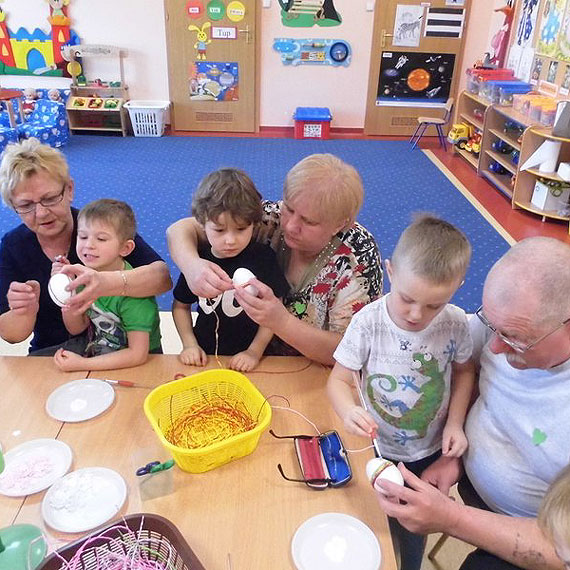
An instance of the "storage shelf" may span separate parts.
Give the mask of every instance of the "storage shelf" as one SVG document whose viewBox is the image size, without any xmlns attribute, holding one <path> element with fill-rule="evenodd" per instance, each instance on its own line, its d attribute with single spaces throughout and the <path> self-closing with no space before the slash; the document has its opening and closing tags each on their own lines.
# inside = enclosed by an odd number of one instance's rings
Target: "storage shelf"
<svg viewBox="0 0 570 570">
<path fill-rule="evenodd" d="M 508 120 L 512 120 L 526 127 L 529 126 L 539 125 L 540 123 L 536 121 L 531 120 L 528 116 L 514 110 L 512 106 L 504 106 L 494 105 L 493 108 L 495 111 L 502 115 Z"/>
<path fill-rule="evenodd" d="M 478 169 L 479 174 L 496 187 L 498 191 L 510 199 L 513 208 L 520 208 L 542 217 L 543 221 L 550 218 L 570 222 L 570 215 L 563 216 L 552 210 L 542 210 L 531 203 L 538 176 L 556 182 L 564 182 L 557 172 L 543 173 L 536 168 L 520 171 L 519 166 L 525 163 L 542 144 L 545 140 L 562 141 L 559 162 L 570 162 L 570 139 L 558 137 L 552 134 L 552 129 L 546 127 L 515 110 L 510 106 L 501 106 L 493 104 L 474 94 L 463 91 L 458 98 L 455 122 L 465 121 L 482 131 L 480 159 L 456 146 L 455 151 Z M 518 165 L 513 163 L 510 155 L 495 151 L 492 146 L 496 140 L 503 141 L 519 153 Z M 517 123 L 524 130 L 519 143 L 516 134 L 504 131 L 506 124 L 511 121 Z M 501 165 L 507 171 L 506 175 L 492 172 L 489 168 L 492 160 Z M 485 112 L 482 122 L 472 114 L 478 110 Z"/>
<path fill-rule="evenodd" d="M 491 133 L 497 138 L 505 142 L 515 149 L 515 150 L 520 151 L 521 149 L 520 143 L 516 140 L 505 133 L 499 131 L 496 129 L 489 128 L 489 132 Z"/>
<path fill-rule="evenodd" d="M 478 128 L 481 131 L 483 131 L 484 126 L 483 122 L 472 115 L 469 114 L 465 112 L 463 112 L 459 114 L 461 118 L 469 122 L 474 126 Z"/>
<path fill-rule="evenodd" d="M 454 150 L 461 156 L 469 162 L 473 167 L 477 169 L 479 160 L 477 156 L 472 153 L 460 148 L 456 146 L 454 146 Z"/>
<path fill-rule="evenodd" d="M 530 168 L 525 171 L 538 177 L 544 178 L 550 180 L 558 182 L 567 182 L 562 178 L 555 172 L 542 172 L 537 169 L 530 169 Z"/>
<path fill-rule="evenodd" d="M 492 183 L 505 195 L 511 200 L 513 195 L 513 191 L 510 183 L 510 175 L 499 175 L 487 170 L 483 170 L 482 175 L 486 178 Z"/>
<path fill-rule="evenodd" d="M 566 216 L 560 215 L 557 211 L 547 210 L 542 210 L 538 208 L 528 201 L 523 201 L 515 199 L 513 202 L 513 205 L 534 213 L 539 215 L 543 217 L 543 221 L 547 218 L 551 218 L 560 220 L 565 221 L 570 221 L 570 216 Z"/>
<path fill-rule="evenodd" d="M 471 93 L 467 91 L 463 91 L 463 95 L 481 105 L 485 107 L 489 106 L 489 101 L 486 100 L 475 94 Z"/>
<path fill-rule="evenodd" d="M 126 111 L 123 106 L 128 97 L 128 91 L 126 86 L 118 87 L 72 86 L 72 96 L 68 99 L 66 107 L 71 132 L 78 131 L 102 131 L 121 132 L 123 136 L 127 136 L 127 124 Z M 102 100 L 101 106 L 90 108 L 89 103 L 95 99 Z M 117 107 L 105 107 L 105 102 L 112 99 L 117 102 Z M 84 100 L 84 105 L 78 106 L 74 104 L 79 99 Z"/>
<path fill-rule="evenodd" d="M 75 130 L 99 131 L 113 131 L 122 132 L 122 127 L 118 126 L 117 127 L 107 126 L 98 127 L 96 126 L 73 126 L 72 129 Z"/>
<path fill-rule="evenodd" d="M 504 158 L 506 155 L 501 154 L 491 150 L 485 150 L 486 154 L 490 156 L 494 160 L 509 171 L 512 174 L 516 174 L 517 170 L 517 166 L 510 161 Z"/>
</svg>

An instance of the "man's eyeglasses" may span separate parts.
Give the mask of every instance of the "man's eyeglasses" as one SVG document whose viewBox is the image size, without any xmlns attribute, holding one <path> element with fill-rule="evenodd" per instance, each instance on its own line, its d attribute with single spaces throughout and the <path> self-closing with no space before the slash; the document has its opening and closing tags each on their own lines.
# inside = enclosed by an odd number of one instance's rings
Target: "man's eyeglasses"
<svg viewBox="0 0 570 570">
<path fill-rule="evenodd" d="M 64 184 L 61 191 L 57 195 L 47 196 L 36 202 L 34 201 L 21 204 L 17 205 L 12 204 L 12 205 L 17 214 L 26 214 L 35 211 L 37 205 L 39 204 L 45 208 L 50 208 L 55 206 L 59 204 L 63 199 L 67 184 Z"/>
<path fill-rule="evenodd" d="M 484 325 L 501 339 L 500 340 L 509 346 L 518 353 L 525 353 L 547 337 L 554 333 L 567 324 L 570 323 L 570 317 L 561 323 L 552 330 L 526 346 L 510 339 L 501 333 L 487 320 L 482 311 L 484 307 L 480 306 L 475 312 L 475 314 Z"/>
</svg>

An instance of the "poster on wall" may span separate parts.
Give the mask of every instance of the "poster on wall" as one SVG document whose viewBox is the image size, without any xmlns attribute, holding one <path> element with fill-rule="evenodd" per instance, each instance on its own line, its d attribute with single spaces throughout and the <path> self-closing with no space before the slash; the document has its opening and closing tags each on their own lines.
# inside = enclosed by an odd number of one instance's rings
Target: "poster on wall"
<svg viewBox="0 0 570 570">
<path fill-rule="evenodd" d="M 521 46 L 517 45 L 516 42 L 510 47 L 505 67 L 514 71 L 516 77 L 518 77 L 517 73 L 521 58 L 522 54 L 522 50 Z"/>
<path fill-rule="evenodd" d="M 455 54 L 436 54 L 417 52 L 391 52 L 382 52 L 376 102 L 376 106 L 394 104 L 395 102 L 414 103 L 444 103 L 449 96 L 455 61 Z"/>
<path fill-rule="evenodd" d="M 566 64 L 563 78 L 559 91 L 560 95 L 564 96 L 568 96 L 568 95 L 570 91 L 570 65 Z"/>
<path fill-rule="evenodd" d="M 424 30 L 424 37 L 454 38 L 461 39 L 463 27 L 465 12 L 463 8 L 450 8 L 428 7 L 426 23 Z"/>
<path fill-rule="evenodd" d="M 540 57 L 535 57 L 534 62 L 532 68 L 530 79 L 530 83 L 533 85 L 537 85 L 541 74 L 544 60 Z"/>
<path fill-rule="evenodd" d="M 335 7 L 334 0 L 278 0 L 281 10 L 281 15 L 282 25 L 290 27 L 311 27 L 315 25 L 324 27 L 337 26 L 341 24 L 342 19 Z"/>
<path fill-rule="evenodd" d="M 557 47 L 558 37 L 560 30 L 565 9 L 566 0 L 547 0 L 544 4 L 541 16 L 541 20 L 538 40 L 537 45 L 537 53 L 551 57 L 555 55 Z"/>
<path fill-rule="evenodd" d="M 398 4 L 396 8 L 396 13 L 394 25 L 394 34 L 392 44 L 395 46 L 418 47 L 420 42 L 421 28 L 423 14 L 424 10 L 424 6 L 404 5 Z"/>
<path fill-rule="evenodd" d="M 522 81 L 529 82 L 531 78 L 531 74 L 533 69 L 534 55 L 534 49 L 529 46 L 522 49 L 522 51 L 518 67 L 515 72 L 515 76 Z"/>
<path fill-rule="evenodd" d="M 519 20 L 516 28 L 515 43 L 523 48 L 530 46 L 532 46 L 536 27 L 537 15 L 539 11 L 539 0 L 524 0 L 519 14 Z"/>
<path fill-rule="evenodd" d="M 239 100 L 239 83 L 238 62 L 221 62 L 197 61 L 190 64 L 189 83 L 189 95 L 191 100 L 210 101 L 235 101 Z"/>
<path fill-rule="evenodd" d="M 558 59 L 566 61 L 570 61 L 570 2 L 567 2 L 566 8 L 562 22 L 562 25 L 558 37 L 558 43 L 556 57 Z"/>
</svg>

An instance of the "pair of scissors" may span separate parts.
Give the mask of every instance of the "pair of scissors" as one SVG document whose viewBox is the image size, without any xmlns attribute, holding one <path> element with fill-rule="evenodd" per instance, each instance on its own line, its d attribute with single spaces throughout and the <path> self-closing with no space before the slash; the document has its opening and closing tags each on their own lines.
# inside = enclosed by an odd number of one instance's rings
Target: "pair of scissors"
<svg viewBox="0 0 570 570">
<path fill-rule="evenodd" d="M 135 475 L 142 476 L 148 474 L 155 473 L 167 470 L 173 467 L 175 462 L 171 459 L 162 463 L 159 461 L 154 461 L 149 463 L 143 467 L 138 468 Z"/>
</svg>

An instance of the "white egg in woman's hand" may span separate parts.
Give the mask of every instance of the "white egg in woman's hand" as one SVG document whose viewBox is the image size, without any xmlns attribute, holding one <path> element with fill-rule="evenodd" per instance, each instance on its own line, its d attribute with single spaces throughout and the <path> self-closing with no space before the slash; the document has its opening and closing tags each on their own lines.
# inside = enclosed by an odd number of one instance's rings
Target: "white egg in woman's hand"
<svg viewBox="0 0 570 570">
<path fill-rule="evenodd" d="M 380 487 L 377 482 L 384 480 L 404 486 L 403 476 L 394 463 L 379 457 L 369 460 L 366 466 L 366 472 L 367 476 L 375 490 L 376 490 L 384 495 L 388 496 L 385 490 Z"/>
<path fill-rule="evenodd" d="M 241 267 L 235 270 L 233 275 L 232 280 L 234 287 L 239 287 L 250 281 L 252 279 L 256 277 L 249 269 Z M 252 285 L 247 285 L 244 289 L 252 295 L 257 296 L 258 292 L 257 288 Z"/>
</svg>

